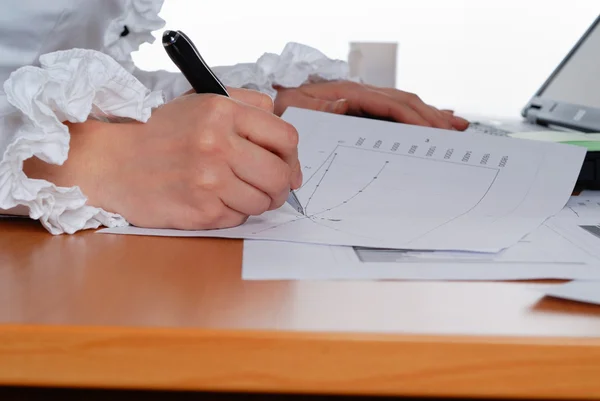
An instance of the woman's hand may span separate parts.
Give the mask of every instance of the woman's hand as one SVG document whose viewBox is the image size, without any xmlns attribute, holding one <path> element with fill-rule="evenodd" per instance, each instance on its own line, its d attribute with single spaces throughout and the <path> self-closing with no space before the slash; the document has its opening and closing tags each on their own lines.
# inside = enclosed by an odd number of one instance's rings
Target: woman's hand
<svg viewBox="0 0 600 401">
<path fill-rule="evenodd" d="M 186 229 L 210 229 L 230 227 L 241 224 L 251 215 L 258 215 L 283 205 L 292 189 L 298 188 L 302 180 L 297 151 L 298 133 L 293 127 L 273 114 L 273 103 L 267 95 L 252 91 L 231 89 L 231 98 L 214 95 L 189 95 L 178 98 L 155 110 L 147 123 L 107 123 L 95 121 L 70 125 L 71 137 L 71 148 L 68 160 L 63 166 L 52 166 L 33 158 L 26 162 L 25 171 L 29 177 L 47 179 L 61 186 L 80 186 L 90 205 L 123 215 L 132 224 L 143 227 Z"/>
<path fill-rule="evenodd" d="M 469 122 L 448 112 L 442 111 L 432 106 L 425 104 L 417 95 L 390 88 L 383 88 L 346 81 L 333 81 L 321 83 L 307 84 L 297 88 L 278 88 L 278 94 L 275 100 L 275 111 L 276 115 L 282 115 L 286 108 L 290 106 L 334 113 L 377 118 L 415 125 L 426 126 L 447 129 L 464 130 L 468 127 Z"/>
</svg>

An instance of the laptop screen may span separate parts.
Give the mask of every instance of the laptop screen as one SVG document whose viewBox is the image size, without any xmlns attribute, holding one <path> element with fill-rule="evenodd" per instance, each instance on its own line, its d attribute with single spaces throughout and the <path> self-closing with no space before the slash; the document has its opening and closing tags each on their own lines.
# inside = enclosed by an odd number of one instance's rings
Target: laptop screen
<svg viewBox="0 0 600 401">
<path fill-rule="evenodd" d="M 584 106 L 596 109 L 600 109 L 600 24 L 597 19 L 595 24 L 590 29 L 589 33 L 575 49 L 572 53 L 555 72 L 554 75 L 538 95 L 542 99 L 550 99 L 555 101 Z"/>
</svg>

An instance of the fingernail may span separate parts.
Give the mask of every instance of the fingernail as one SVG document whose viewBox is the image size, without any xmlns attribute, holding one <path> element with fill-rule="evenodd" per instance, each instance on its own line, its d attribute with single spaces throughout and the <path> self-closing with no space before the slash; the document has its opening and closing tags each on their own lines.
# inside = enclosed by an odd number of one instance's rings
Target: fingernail
<svg viewBox="0 0 600 401">
<path fill-rule="evenodd" d="M 332 112 L 337 113 L 344 112 L 346 107 L 347 99 L 339 99 L 332 103 L 331 104 L 331 108 Z"/>
<path fill-rule="evenodd" d="M 467 124 L 469 123 L 468 120 L 465 119 L 457 116 L 453 116 L 453 118 L 454 122 L 458 122 L 460 124 Z"/>
</svg>

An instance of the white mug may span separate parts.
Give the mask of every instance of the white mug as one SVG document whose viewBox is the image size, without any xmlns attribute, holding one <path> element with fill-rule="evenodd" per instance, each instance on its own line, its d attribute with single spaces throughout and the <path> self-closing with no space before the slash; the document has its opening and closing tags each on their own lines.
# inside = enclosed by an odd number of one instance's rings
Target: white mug
<svg viewBox="0 0 600 401">
<path fill-rule="evenodd" d="M 364 83 L 378 86 L 396 88 L 397 53 L 398 44 L 393 42 L 350 42 L 350 49 L 348 59 L 351 77 L 360 77 Z"/>
</svg>

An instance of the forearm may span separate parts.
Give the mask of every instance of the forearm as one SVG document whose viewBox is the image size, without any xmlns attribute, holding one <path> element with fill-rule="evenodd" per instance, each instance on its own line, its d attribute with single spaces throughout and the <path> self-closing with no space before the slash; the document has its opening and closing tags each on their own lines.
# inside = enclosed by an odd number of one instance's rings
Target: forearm
<svg viewBox="0 0 600 401">
<path fill-rule="evenodd" d="M 33 157 L 24 162 L 23 172 L 30 178 L 41 179 L 51 182 L 60 187 L 71 187 L 78 186 L 88 199 L 87 203 L 111 212 L 115 212 L 107 208 L 110 204 L 104 183 L 108 182 L 119 173 L 118 168 L 110 163 L 109 157 L 117 152 L 123 152 L 123 141 L 132 134 L 134 130 L 141 123 L 111 123 L 89 120 L 83 123 L 67 124 L 71 136 L 69 154 L 67 160 L 61 165 L 49 164 L 37 158 Z"/>
</svg>

